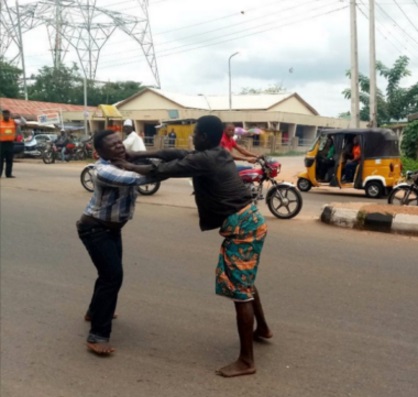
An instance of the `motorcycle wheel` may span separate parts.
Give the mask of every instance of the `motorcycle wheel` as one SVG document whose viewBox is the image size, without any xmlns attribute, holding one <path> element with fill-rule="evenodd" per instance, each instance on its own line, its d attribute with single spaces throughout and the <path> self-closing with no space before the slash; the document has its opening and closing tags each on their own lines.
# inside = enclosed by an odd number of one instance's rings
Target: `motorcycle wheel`
<svg viewBox="0 0 418 397">
<path fill-rule="evenodd" d="M 53 152 L 51 151 L 44 151 L 42 155 L 42 159 L 45 164 L 51 164 L 55 162 L 55 157 Z"/>
<path fill-rule="evenodd" d="M 161 182 L 157 182 L 153 183 L 139 186 L 137 188 L 138 192 L 142 195 L 152 195 L 156 193 L 159 189 L 161 185 Z"/>
<path fill-rule="evenodd" d="M 75 154 L 75 160 L 85 160 L 86 158 L 86 153 L 83 151 L 77 151 Z"/>
<path fill-rule="evenodd" d="M 80 176 L 80 180 L 82 185 L 87 191 L 92 192 L 94 191 L 93 177 L 92 173 L 93 167 L 91 164 L 90 166 L 86 166 L 82 171 Z"/>
<path fill-rule="evenodd" d="M 418 195 L 417 191 L 410 188 L 406 186 L 402 186 L 400 187 L 394 188 L 388 197 L 388 204 L 397 205 L 401 206 L 406 205 L 418 206 Z"/>
<path fill-rule="evenodd" d="M 267 193 L 266 202 L 269 209 L 273 215 L 280 219 L 290 219 L 296 216 L 301 210 L 303 202 L 302 197 L 300 193 L 294 186 L 284 185 L 279 184 L 279 185 L 271 187 Z"/>
</svg>

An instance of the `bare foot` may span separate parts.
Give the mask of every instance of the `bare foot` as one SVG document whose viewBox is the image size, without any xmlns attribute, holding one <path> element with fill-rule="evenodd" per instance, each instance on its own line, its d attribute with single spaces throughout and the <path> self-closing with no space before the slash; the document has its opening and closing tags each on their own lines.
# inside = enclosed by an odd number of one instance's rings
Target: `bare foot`
<svg viewBox="0 0 418 397">
<path fill-rule="evenodd" d="M 94 353 L 98 355 L 105 356 L 109 355 L 115 351 L 115 349 L 111 346 L 109 342 L 87 342 L 87 348 Z"/>
<path fill-rule="evenodd" d="M 91 320 L 91 317 L 89 313 L 87 312 L 84 317 L 84 320 L 88 322 L 92 321 Z M 115 313 L 114 312 L 112 319 L 117 319 L 118 317 L 119 316 Z"/>
<path fill-rule="evenodd" d="M 269 328 L 264 329 L 260 329 L 258 328 L 254 331 L 253 335 L 253 339 L 255 340 L 264 339 L 269 339 L 273 337 L 273 334 Z"/>
<path fill-rule="evenodd" d="M 215 372 L 218 375 L 225 377 L 232 377 L 246 375 L 254 374 L 256 371 L 256 369 L 253 363 L 249 364 L 244 362 L 245 361 L 238 360 L 237 361 L 220 369 Z"/>
</svg>

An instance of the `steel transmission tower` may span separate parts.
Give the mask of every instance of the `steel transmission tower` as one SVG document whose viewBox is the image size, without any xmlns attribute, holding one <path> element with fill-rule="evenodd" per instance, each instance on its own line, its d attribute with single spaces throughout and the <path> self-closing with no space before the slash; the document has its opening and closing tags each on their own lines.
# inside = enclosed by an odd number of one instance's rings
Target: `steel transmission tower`
<svg viewBox="0 0 418 397">
<path fill-rule="evenodd" d="M 148 0 L 138 0 L 140 17 L 125 14 L 97 6 L 95 0 L 44 0 L 34 3 L 19 6 L 16 1 L 16 7 L 9 5 L 10 1 L 1 0 L 1 24 L 2 32 L 0 56 L 4 54 L 13 42 L 17 45 L 19 53 L 12 60 L 19 58 L 24 60 L 23 51 L 23 45 L 19 31 L 25 33 L 38 26 L 43 25 L 47 28 L 50 46 L 53 57 L 53 63 L 56 68 L 60 67 L 70 46 L 76 51 L 82 69 L 86 78 L 95 79 L 101 49 L 116 30 L 122 31 L 139 44 L 156 81 L 158 87 L 160 87 L 160 81 L 153 43 L 148 13 Z"/>
</svg>

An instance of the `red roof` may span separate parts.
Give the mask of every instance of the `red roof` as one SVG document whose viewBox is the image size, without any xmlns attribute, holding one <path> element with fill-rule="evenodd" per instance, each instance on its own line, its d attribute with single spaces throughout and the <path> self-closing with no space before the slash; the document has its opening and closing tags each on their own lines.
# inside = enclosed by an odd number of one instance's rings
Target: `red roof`
<svg viewBox="0 0 418 397">
<path fill-rule="evenodd" d="M 79 111 L 84 112 L 84 106 L 80 105 L 66 104 L 26 100 L 20 99 L 4 98 L 0 98 L 0 108 L 9 110 L 13 117 L 21 116 L 28 120 L 37 120 L 37 116 L 42 114 L 46 111 Z M 90 113 L 96 111 L 97 107 L 88 106 L 87 108 Z"/>
</svg>

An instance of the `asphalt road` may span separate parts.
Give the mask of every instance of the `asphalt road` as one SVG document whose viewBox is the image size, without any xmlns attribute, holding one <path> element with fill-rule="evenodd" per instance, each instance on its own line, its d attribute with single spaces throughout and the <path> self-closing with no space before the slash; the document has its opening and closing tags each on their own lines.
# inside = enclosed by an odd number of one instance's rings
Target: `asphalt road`
<svg viewBox="0 0 418 397">
<path fill-rule="evenodd" d="M 214 295 L 214 272 L 220 240 L 216 231 L 200 233 L 190 188 L 186 180 L 166 181 L 156 196 L 139 198 L 135 218 L 126 227 L 124 233 L 125 280 L 121 292 L 112 338 L 117 350 L 113 357 L 102 359 L 88 353 L 83 345 L 89 328 L 82 318 L 89 300 L 95 276 L 93 266 L 76 235 L 75 224 L 89 197 L 78 182 L 80 164 L 46 165 L 21 161 L 15 165 L 16 180 L 0 179 L 1 281 L 1 397 L 145 396 L 249 396 L 338 397 L 342 396 L 377 397 L 416 397 L 418 393 L 418 318 L 416 308 L 418 293 L 417 238 L 336 228 L 317 222 L 317 212 L 324 202 L 347 200 L 368 200 L 361 196 L 326 194 L 315 192 L 304 194 L 304 209 L 298 218 L 287 221 L 275 219 L 261 203 L 261 209 L 267 218 L 269 232 L 260 266 L 258 285 L 274 337 L 270 342 L 255 345 L 257 375 L 226 380 L 215 375 L 213 370 L 236 359 L 238 346 L 233 305 L 228 301 Z"/>
</svg>

